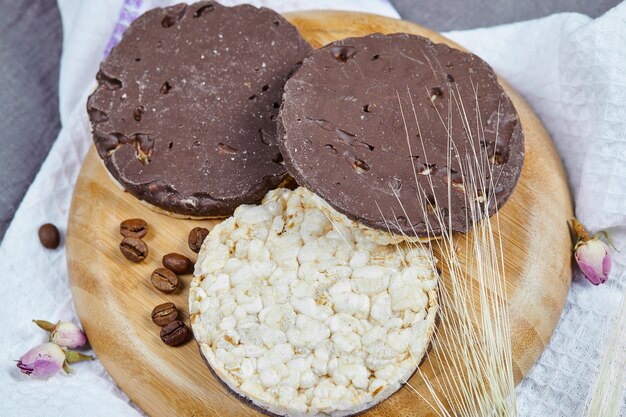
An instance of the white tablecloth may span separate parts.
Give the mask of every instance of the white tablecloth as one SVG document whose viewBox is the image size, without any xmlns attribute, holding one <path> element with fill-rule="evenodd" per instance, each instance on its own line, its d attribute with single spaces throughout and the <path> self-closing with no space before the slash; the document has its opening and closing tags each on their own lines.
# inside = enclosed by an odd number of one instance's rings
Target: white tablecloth
<svg viewBox="0 0 626 417">
<path fill-rule="evenodd" d="M 608 284 L 595 288 L 576 272 L 562 317 L 548 346 L 535 366 L 518 388 L 518 407 L 521 416 L 583 416 L 586 399 L 597 375 L 603 352 L 603 339 L 612 329 L 612 322 L 626 283 L 626 6 L 622 4 L 595 20 L 579 14 L 558 14 L 542 19 L 491 28 L 445 34 L 484 58 L 530 102 L 552 135 L 566 168 L 576 205 L 576 215 L 592 230 L 611 229 L 620 253 L 614 255 L 614 267 Z M 77 364 L 73 376 L 60 374 L 45 381 L 29 378 L 19 373 L 13 361 L 33 346 L 44 341 L 46 336 L 29 321 L 33 318 L 77 321 L 68 285 L 64 247 L 54 251 L 43 250 L 37 239 L 37 228 L 41 223 L 54 222 L 64 233 L 73 188 L 82 160 L 91 143 L 85 109 L 85 99 L 92 86 L 98 63 L 132 18 L 147 8 L 174 3 L 166 0 L 113 0 L 106 2 L 59 0 L 64 28 L 64 41 L 60 85 L 60 99 L 63 128 L 55 144 L 23 201 L 0 247 L 0 279 L 2 283 L 0 312 L 3 322 L 0 346 L 0 416 L 135 416 L 141 414 L 116 386 L 98 361 Z M 270 6 L 280 11 L 303 9 L 350 9 L 397 16 L 392 7 L 385 0 L 318 0 L 312 3 L 302 0 L 250 2 Z"/>
</svg>

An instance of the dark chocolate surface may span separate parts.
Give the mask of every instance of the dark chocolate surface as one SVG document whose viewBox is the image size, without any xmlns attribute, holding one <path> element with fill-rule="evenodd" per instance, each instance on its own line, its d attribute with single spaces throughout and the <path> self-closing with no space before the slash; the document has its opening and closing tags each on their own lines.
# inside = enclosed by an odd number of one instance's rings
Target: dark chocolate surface
<svg viewBox="0 0 626 417">
<path fill-rule="evenodd" d="M 286 178 L 286 171 L 276 143 L 276 120 L 284 83 L 311 48 L 300 36 L 296 28 L 272 10 L 245 5 L 229 8 L 214 2 L 201 2 L 189 6 L 181 5 L 150 10 L 132 23 L 121 41 L 104 61 L 97 76 L 98 87 L 88 101 L 87 107 L 98 152 L 111 174 L 133 195 L 164 210 L 190 216 L 227 216 L 240 204 L 256 202 Z"/>
<path fill-rule="evenodd" d="M 439 235 L 451 220 L 452 230 L 464 232 L 472 225 L 470 207 L 493 214 L 509 197 L 520 175 L 524 157 L 523 131 L 517 113 L 491 68 L 478 57 L 420 37 L 406 34 L 374 35 L 334 42 L 311 53 L 286 85 L 279 117 L 279 144 L 289 172 L 297 181 L 322 197 L 336 209 L 351 218 L 373 228 L 415 236 Z"/>
</svg>

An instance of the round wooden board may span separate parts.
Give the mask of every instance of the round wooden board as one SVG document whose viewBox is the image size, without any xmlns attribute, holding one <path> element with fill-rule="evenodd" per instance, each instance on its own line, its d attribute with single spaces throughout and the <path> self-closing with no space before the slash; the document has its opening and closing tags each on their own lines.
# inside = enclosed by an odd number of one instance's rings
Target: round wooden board
<svg viewBox="0 0 626 417">
<path fill-rule="evenodd" d="M 148 414 L 163 416 L 182 415 L 243 416 L 260 415 L 259 411 L 249 406 L 227 391 L 204 364 L 193 340 L 177 349 L 166 346 L 159 339 L 159 328 L 151 322 L 150 313 L 155 305 L 171 300 L 179 307 L 188 323 L 187 296 L 191 276 L 182 277 L 182 289 L 171 295 L 160 293 L 151 286 L 149 276 L 167 252 L 179 252 L 196 259 L 186 244 L 188 232 L 198 225 L 209 227 L 216 222 L 177 219 L 151 211 L 129 194 L 120 191 L 108 176 L 93 147 L 85 161 L 76 185 L 68 226 L 67 246 L 70 281 L 75 304 L 83 326 L 100 361 L 125 393 Z M 520 181 L 511 199 L 500 212 L 501 233 L 505 254 L 507 285 L 511 313 L 514 372 L 517 382 L 529 370 L 548 342 L 563 307 L 571 278 L 570 243 L 567 221 L 572 215 L 572 205 L 561 162 L 544 127 L 525 101 L 503 82 L 521 117 L 526 139 L 526 157 Z M 317 11 L 293 13 L 286 16 L 314 46 L 318 47 L 333 40 L 377 32 L 385 33 L 406 32 L 420 35 L 458 47 L 440 35 L 412 23 L 368 14 Z M 133 217 L 145 218 L 151 229 L 145 238 L 150 250 L 148 259 L 139 265 L 126 260 L 118 250 L 120 221 Z M 433 416 L 433 411 L 413 392 L 405 387 L 387 400 L 364 414 L 368 416 Z M 427 393 L 419 376 L 414 376 L 410 383 L 423 394 Z"/>
</svg>

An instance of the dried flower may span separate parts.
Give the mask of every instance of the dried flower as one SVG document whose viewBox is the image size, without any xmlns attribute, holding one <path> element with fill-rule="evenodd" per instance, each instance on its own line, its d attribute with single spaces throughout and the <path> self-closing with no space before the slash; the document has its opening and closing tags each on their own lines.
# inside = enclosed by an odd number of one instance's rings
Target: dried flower
<svg viewBox="0 0 626 417">
<path fill-rule="evenodd" d="M 56 325 L 56 327 L 50 335 L 50 341 L 60 346 L 70 348 L 76 348 L 84 346 L 87 342 L 87 338 L 80 328 L 73 323 L 69 322 L 61 322 Z"/>
<path fill-rule="evenodd" d="M 22 356 L 16 365 L 24 374 L 43 377 L 48 377 L 56 373 L 65 366 L 66 355 L 63 349 L 53 343 L 45 343 L 35 347 Z"/>
<path fill-rule="evenodd" d="M 574 248 L 574 253 L 575 259 L 581 271 L 588 280 L 594 285 L 598 285 L 607 281 L 611 269 L 612 263 L 609 247 L 602 241 L 596 235 L 592 237 L 580 222 L 576 219 L 572 219 L 572 229 L 577 236 L 578 240 Z M 608 237 L 606 232 L 601 233 Z"/>
<path fill-rule="evenodd" d="M 49 340 L 59 346 L 63 347 L 72 348 L 72 349 L 81 347 L 85 345 L 87 341 L 87 338 L 80 328 L 73 323 L 69 322 L 58 322 L 56 325 L 44 320 L 33 320 L 39 327 L 47 331 L 51 332 Z"/>
<path fill-rule="evenodd" d="M 17 366 L 21 372 L 29 376 L 50 377 L 62 369 L 68 374 L 73 371 L 68 364 L 95 359 L 92 356 L 73 351 L 68 351 L 51 342 L 47 342 L 37 346 L 26 353 L 17 362 Z"/>
<path fill-rule="evenodd" d="M 576 245 L 575 256 L 576 261 L 579 267 L 585 276 L 592 284 L 597 285 L 604 283 L 608 278 L 612 264 L 611 257 L 608 246 L 603 242 L 595 237 L 585 242 L 581 241 Z"/>
</svg>

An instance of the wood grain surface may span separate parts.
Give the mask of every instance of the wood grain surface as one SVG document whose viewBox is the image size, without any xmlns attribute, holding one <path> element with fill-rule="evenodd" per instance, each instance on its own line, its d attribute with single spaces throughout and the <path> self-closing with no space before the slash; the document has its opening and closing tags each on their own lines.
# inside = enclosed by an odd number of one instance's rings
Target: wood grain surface
<svg viewBox="0 0 626 417">
<path fill-rule="evenodd" d="M 188 323 L 187 296 L 191 276 L 182 276 L 182 287 L 174 294 L 162 294 L 152 287 L 149 277 L 167 252 L 180 252 L 196 260 L 186 243 L 188 232 L 195 226 L 211 227 L 215 222 L 176 219 L 150 210 L 129 194 L 122 191 L 111 181 L 92 147 L 85 161 L 75 188 L 68 229 L 67 245 L 70 282 L 75 304 L 83 326 L 99 359 L 123 391 L 148 414 L 156 416 L 252 416 L 260 413 L 228 392 L 204 364 L 193 340 L 178 348 L 167 347 L 159 339 L 160 328 L 151 322 L 150 313 L 155 305 L 171 300 L 179 307 Z M 514 371 L 517 382 L 529 370 L 548 342 L 563 307 L 571 278 L 570 243 L 567 221 L 572 215 L 572 205 L 560 159 L 544 127 L 525 101 L 503 82 L 521 117 L 526 139 L 526 157 L 520 181 L 508 203 L 500 210 L 501 236 L 504 243 L 507 281 L 512 325 Z M 459 47 L 438 34 L 409 22 L 365 14 L 321 11 L 292 13 L 286 16 L 314 46 L 318 47 L 333 40 L 377 32 L 385 33 L 406 32 L 420 35 Z M 147 259 L 142 264 L 133 264 L 123 257 L 118 248 L 120 240 L 119 222 L 131 217 L 141 217 L 149 223 L 151 229 L 145 239 L 150 251 Z M 414 392 L 404 387 L 387 400 L 364 414 L 368 416 L 426 416 L 435 414 Z M 417 390 L 426 393 L 420 377 L 414 376 L 410 382 Z"/>
</svg>

